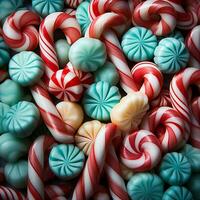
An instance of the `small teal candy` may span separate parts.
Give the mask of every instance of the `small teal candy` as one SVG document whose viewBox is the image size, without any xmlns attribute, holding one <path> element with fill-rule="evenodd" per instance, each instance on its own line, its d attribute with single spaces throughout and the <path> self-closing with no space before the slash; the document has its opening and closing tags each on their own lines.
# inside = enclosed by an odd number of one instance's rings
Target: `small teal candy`
<svg viewBox="0 0 200 200">
<path fill-rule="evenodd" d="M 28 152 L 30 143 L 28 139 L 24 139 L 16 137 L 13 134 L 9 133 L 5 133 L 0 136 L 0 157 L 4 159 L 5 161 L 10 162 L 14 162 L 18 161 L 21 157 L 25 156 Z"/>
<path fill-rule="evenodd" d="M 10 56 L 9 49 L 5 43 L 2 37 L 0 37 L 0 69 L 7 67 L 5 65 L 9 62 Z"/>
<path fill-rule="evenodd" d="M 154 55 L 154 51 L 157 45 L 157 39 L 155 35 L 151 32 L 152 31 L 143 27 L 133 27 L 126 32 L 122 39 L 122 43 L 121 43 L 124 54 L 128 57 L 129 60 L 137 62 L 146 60 L 150 60 L 152 59 Z"/>
<path fill-rule="evenodd" d="M 41 58 L 35 53 L 31 51 L 23 51 L 13 56 L 9 63 L 9 72 L 11 79 L 23 86 L 29 86 L 34 84 L 39 81 L 40 78 L 42 77 L 44 70 L 43 62 Z"/>
<path fill-rule="evenodd" d="M 174 38 L 169 37 L 161 40 L 155 50 L 154 55 L 154 61 L 162 72 L 170 74 L 170 73 L 174 73 L 185 67 L 186 67 L 189 58 L 189 54 L 186 48 L 184 43 L 179 40 Z"/>
<path fill-rule="evenodd" d="M 178 186 L 172 186 L 168 188 L 165 192 L 162 198 L 162 200 L 193 200 L 192 194 L 187 188 Z"/>
<path fill-rule="evenodd" d="M 191 165 L 192 171 L 195 172 L 200 172 L 200 149 L 196 148 L 189 144 L 186 144 L 180 152 L 181 153 L 185 156 L 186 156 L 189 161 Z"/>
<path fill-rule="evenodd" d="M 119 76 L 115 66 L 110 62 L 106 62 L 103 66 L 104 67 L 99 68 L 94 74 L 95 82 L 101 81 L 105 81 L 111 84 L 112 85 L 117 85 L 119 81 Z"/>
<path fill-rule="evenodd" d="M 18 189 L 21 189 L 26 188 L 27 184 L 28 174 L 28 162 L 24 160 L 21 160 L 15 163 L 7 163 L 4 168 L 4 173 L 6 181 L 12 186 Z"/>
<path fill-rule="evenodd" d="M 22 87 L 19 84 L 12 80 L 8 79 L 6 80 L 2 83 L 0 85 L 0 101 L 6 104 L 11 106 L 22 100 L 24 95 L 24 91 Z"/>
<path fill-rule="evenodd" d="M 70 46 L 67 42 L 67 40 L 63 39 L 59 39 L 61 40 L 56 41 L 55 46 L 56 51 L 58 60 L 61 67 L 65 67 L 65 66 L 68 62 L 69 61 L 68 56 L 69 51 L 70 47 Z"/>
<path fill-rule="evenodd" d="M 95 71 L 99 68 L 103 66 L 106 60 L 106 48 L 105 46 L 100 40 L 91 38 L 81 38 L 72 45 L 69 51 L 69 59 L 73 66 L 74 66 L 78 69 L 87 72 L 91 72 Z"/>
<path fill-rule="evenodd" d="M 69 180 L 74 178 L 78 176 L 80 173 L 84 165 L 84 159 L 85 161 L 84 153 L 77 147 L 71 144 L 59 144 L 61 145 L 54 146 L 51 151 L 49 157 L 49 165 L 54 174 L 62 179 Z"/>
<path fill-rule="evenodd" d="M 194 173 L 191 177 L 187 183 L 186 187 L 190 190 L 193 196 L 193 199 L 196 200 L 200 200 L 200 174 L 196 174 Z"/>
<path fill-rule="evenodd" d="M 160 177 L 154 174 L 148 173 L 139 173 L 137 174 L 132 176 L 132 177 L 128 182 L 127 187 L 127 191 L 131 200 L 161 200 L 162 198 L 163 193 L 164 189 L 164 184 Z"/>
<path fill-rule="evenodd" d="M 37 126 L 40 118 L 40 114 L 38 109 L 37 108 L 33 103 L 25 101 L 20 101 L 9 109 L 3 120 L 3 126 L 4 130 L 8 130 L 6 131 L 13 134 L 16 136 L 21 137 L 25 137 L 30 135 L 34 130 Z"/>
<path fill-rule="evenodd" d="M 170 185 L 182 185 L 186 183 L 189 179 L 191 175 L 191 166 L 188 159 L 180 153 L 174 152 L 172 153 L 167 153 L 164 157 L 161 163 L 159 170 L 159 174 L 162 179 L 167 183 Z"/>
<path fill-rule="evenodd" d="M 62 10 L 64 6 L 64 1 L 62 0 L 32 0 L 32 7 L 40 16 L 44 17 L 52 13 L 62 11 Z"/>
<path fill-rule="evenodd" d="M 90 3 L 86 1 L 87 2 L 82 2 L 78 7 L 76 11 L 76 18 L 81 28 L 82 33 L 84 36 L 87 29 L 91 22 L 89 16 L 88 11 Z"/>
<path fill-rule="evenodd" d="M 8 111 L 10 107 L 8 105 L 1 102 L 0 103 L 0 134 L 2 134 L 5 130 L 3 128 L 2 122 L 4 118 L 4 117 Z"/>
<path fill-rule="evenodd" d="M 102 121 L 106 121 L 110 120 L 110 113 L 113 107 L 118 103 L 119 103 L 121 96 L 117 87 L 116 86 L 112 86 L 107 82 L 99 81 L 99 82 L 92 84 L 85 92 L 83 99 L 83 105 L 86 113 L 89 117 Z"/>
<path fill-rule="evenodd" d="M 184 38 L 181 32 L 177 30 L 174 31 L 168 35 L 167 37 L 171 37 L 179 40 L 182 42 L 184 42 Z M 165 37 L 161 36 L 157 38 L 159 39 L 157 40 L 161 40 L 166 37 L 165 35 Z"/>
</svg>

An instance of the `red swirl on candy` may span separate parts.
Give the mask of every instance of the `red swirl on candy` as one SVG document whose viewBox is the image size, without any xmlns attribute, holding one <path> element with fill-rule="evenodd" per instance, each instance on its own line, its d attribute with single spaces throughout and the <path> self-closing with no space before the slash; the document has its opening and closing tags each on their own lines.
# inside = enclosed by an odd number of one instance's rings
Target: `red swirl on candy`
<svg viewBox="0 0 200 200">
<path fill-rule="evenodd" d="M 15 189 L 13 189 L 9 187 L 0 186 L 0 199 L 3 200 L 24 200 L 26 199 L 22 193 L 14 190 Z"/>
</svg>

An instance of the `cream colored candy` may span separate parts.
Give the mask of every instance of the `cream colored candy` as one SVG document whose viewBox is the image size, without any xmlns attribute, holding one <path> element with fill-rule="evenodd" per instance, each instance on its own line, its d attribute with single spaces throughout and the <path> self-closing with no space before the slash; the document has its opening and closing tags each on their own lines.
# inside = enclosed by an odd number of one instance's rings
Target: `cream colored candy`
<svg viewBox="0 0 200 200">
<path fill-rule="evenodd" d="M 81 107 L 81 106 L 76 103 L 72 102 L 66 102 L 64 101 L 57 104 L 56 107 L 62 118 L 65 123 L 71 125 L 76 131 L 79 128 L 83 121 L 84 117 L 84 113 Z"/>
<path fill-rule="evenodd" d="M 137 128 L 148 109 L 149 108 L 147 96 L 139 92 L 133 92 L 135 93 L 130 93 L 121 99 L 121 101 L 112 109 L 111 114 L 111 119 L 112 123 L 116 124 L 121 130 L 127 134 Z"/>
<path fill-rule="evenodd" d="M 122 164 L 120 164 L 121 168 L 121 171 L 123 179 L 125 179 L 127 181 L 134 175 L 133 171 Z"/>
<path fill-rule="evenodd" d="M 82 124 L 80 128 L 78 130 L 75 136 L 75 142 L 78 147 L 82 150 L 83 150 L 86 155 L 89 155 L 92 145 L 94 142 L 99 131 L 104 124 L 96 120 L 92 120 L 94 121 L 89 121 Z"/>
</svg>

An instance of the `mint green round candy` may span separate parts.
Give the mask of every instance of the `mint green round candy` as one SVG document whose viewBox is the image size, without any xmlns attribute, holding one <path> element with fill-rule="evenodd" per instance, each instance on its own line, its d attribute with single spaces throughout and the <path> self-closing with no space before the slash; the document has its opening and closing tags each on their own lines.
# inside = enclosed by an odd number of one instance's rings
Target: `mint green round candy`
<svg viewBox="0 0 200 200">
<path fill-rule="evenodd" d="M 35 53 L 31 51 L 23 51 L 13 56 L 9 63 L 9 73 L 11 78 L 18 83 L 23 86 L 29 86 L 34 84 L 38 82 L 42 76 L 44 71 L 44 65 L 42 59 Z"/>
<path fill-rule="evenodd" d="M 78 176 L 83 168 L 85 159 L 84 154 L 79 148 L 71 144 L 59 144 L 61 145 L 54 146 L 51 151 L 49 157 L 49 165 L 54 174 L 59 177 L 63 179 L 68 180 L 72 179 Z"/>
<path fill-rule="evenodd" d="M 83 106 L 86 113 L 89 117 L 102 121 L 106 121 L 110 120 L 110 113 L 113 107 L 118 103 L 119 103 L 121 96 L 117 87 L 116 86 L 112 86 L 107 82 L 100 81 L 98 82 L 93 84 L 85 91 L 83 99 Z"/>
<path fill-rule="evenodd" d="M 82 2 L 78 7 L 76 11 L 76 18 L 81 28 L 81 30 L 83 34 L 84 35 L 87 29 L 91 22 L 90 19 L 88 10 L 89 12 L 89 7 L 90 3 L 86 1 L 87 2 Z"/>
<path fill-rule="evenodd" d="M 99 68 L 103 66 L 106 60 L 106 48 L 105 46 L 100 40 L 91 38 L 81 38 L 72 45 L 69 51 L 69 59 L 73 66 L 74 66 L 78 69 L 85 72 L 93 72 L 97 70 Z"/>
<path fill-rule="evenodd" d="M 157 45 L 157 39 L 155 35 L 151 32 L 152 31 L 143 27 L 134 27 L 130 29 L 124 34 L 124 35 L 122 39 L 122 43 L 121 43 L 124 54 L 127 56 L 130 61 L 134 61 L 137 62 L 146 60 L 150 60 L 152 59 L 154 55 L 154 51 Z"/>
<path fill-rule="evenodd" d="M 24 160 L 21 160 L 15 163 L 7 163 L 4 168 L 4 173 L 6 181 L 12 186 L 18 189 L 21 189 L 26 188 L 27 184 L 28 176 L 28 162 Z"/>
<path fill-rule="evenodd" d="M 25 139 L 22 139 L 17 137 L 10 133 L 5 133 L 0 136 L 0 157 L 4 159 L 5 161 L 10 162 L 14 162 L 18 161 L 21 157 L 25 156 L 28 152 L 30 143 L 29 140 Z"/>
<path fill-rule="evenodd" d="M 11 106 L 17 103 L 23 99 L 24 93 L 23 89 L 19 84 L 12 80 L 8 79 L 6 80 L 2 83 L 0 85 L 0 101 L 6 104 Z"/>
<path fill-rule="evenodd" d="M 106 62 L 103 66 L 104 67 L 99 68 L 94 74 L 95 82 L 101 81 L 105 81 L 111 84 L 112 85 L 117 85 L 119 81 L 119 76 L 115 66 L 110 62 Z"/>
<path fill-rule="evenodd" d="M 172 186 L 168 188 L 165 192 L 162 198 L 162 200 L 193 200 L 192 194 L 187 188 L 178 186 Z"/>
<path fill-rule="evenodd" d="M 4 118 L 4 117 L 8 111 L 10 107 L 8 105 L 1 102 L 0 103 L 0 134 L 1 134 L 5 131 L 3 127 L 2 122 Z"/>
<path fill-rule="evenodd" d="M 32 0 L 32 7 L 40 16 L 44 17 L 52 13 L 62 11 L 62 10 L 64 6 L 64 1 L 62 0 Z"/>
<path fill-rule="evenodd" d="M 162 198 L 164 188 L 164 184 L 160 177 L 154 174 L 148 173 L 139 173 L 137 174 L 132 176 L 127 185 L 127 191 L 129 196 L 131 200 L 161 200 Z"/>
<path fill-rule="evenodd" d="M 175 152 L 171 153 L 168 153 L 164 156 L 159 169 L 159 174 L 162 179 L 167 183 L 170 185 L 182 185 L 186 183 L 189 179 L 191 175 L 191 166 L 187 157 L 184 156 L 180 153 Z"/>
<path fill-rule="evenodd" d="M 170 74 L 170 73 L 174 73 L 185 67 L 186 67 L 189 58 L 189 54 L 186 48 L 184 43 L 179 40 L 174 38 L 168 37 L 169 38 L 165 38 L 160 41 L 154 52 L 154 61 L 162 72 Z"/>
<path fill-rule="evenodd" d="M 25 101 L 21 101 L 9 108 L 9 110 L 6 114 L 3 120 L 3 126 L 4 130 L 8 130 L 6 131 L 15 135 L 15 136 L 22 137 L 26 137 L 30 135 L 34 130 L 37 126 L 40 118 L 40 114 L 38 109 L 37 108 L 33 103 Z"/>
<path fill-rule="evenodd" d="M 5 65 L 9 62 L 10 56 L 9 49 L 5 43 L 2 37 L 0 37 L 0 69 L 5 68 Z"/>
<path fill-rule="evenodd" d="M 193 196 L 193 199 L 196 200 L 200 200 L 200 183 L 199 185 L 200 181 L 200 175 L 199 173 L 197 174 L 194 173 L 191 177 L 187 183 L 186 187 L 190 190 Z"/>
</svg>

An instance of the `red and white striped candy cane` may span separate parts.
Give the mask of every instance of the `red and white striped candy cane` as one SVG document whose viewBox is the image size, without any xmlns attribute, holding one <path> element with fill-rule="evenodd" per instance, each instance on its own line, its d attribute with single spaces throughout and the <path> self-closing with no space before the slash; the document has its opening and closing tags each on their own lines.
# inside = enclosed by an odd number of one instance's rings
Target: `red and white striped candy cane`
<svg viewBox="0 0 200 200">
<path fill-rule="evenodd" d="M 83 87 L 88 88 L 93 82 L 93 78 L 92 74 L 88 72 L 83 72 L 83 71 L 76 69 L 70 62 L 66 65 L 66 69 L 67 68 L 72 72 L 78 77 L 80 81 L 83 86 Z"/>
<path fill-rule="evenodd" d="M 108 184 L 110 192 L 111 195 L 113 200 L 119 200 L 117 199 L 123 200 L 127 200 L 129 199 L 128 194 L 126 190 L 125 182 L 124 181 L 121 174 L 121 167 L 113 146 L 114 145 L 110 145 L 110 146 L 106 159 L 105 172 L 106 170 Z"/>
<path fill-rule="evenodd" d="M 0 69 L 0 82 L 4 81 L 7 77 L 8 75 L 7 71 L 5 70 Z"/>
<path fill-rule="evenodd" d="M 16 51 L 34 50 L 38 45 L 38 39 L 39 35 L 37 30 L 34 25 L 39 25 L 40 21 L 40 17 L 35 13 L 31 11 L 27 10 L 20 10 L 10 15 L 6 20 L 3 25 L 3 37 L 5 42 L 8 46 Z"/>
<path fill-rule="evenodd" d="M 83 0 L 65 0 L 66 5 L 72 8 L 77 8 L 78 6 Z"/>
<path fill-rule="evenodd" d="M 135 9 L 132 16 L 132 20 L 134 24 L 148 28 L 156 35 L 161 36 L 166 35 L 170 33 L 175 29 L 176 25 L 176 12 L 172 5 L 165 1 L 161 0 L 149 0 L 139 4 Z"/>
<path fill-rule="evenodd" d="M 149 100 L 151 100 L 157 97 L 159 94 L 161 90 L 163 83 L 163 75 L 154 63 L 145 61 L 146 62 L 141 62 L 137 64 L 132 68 L 131 72 L 134 80 L 137 85 L 137 86 L 143 94 L 146 94 Z"/>
<path fill-rule="evenodd" d="M 189 134 L 191 132 L 191 138 L 191 142 L 195 147 L 200 148 L 200 125 L 194 116 L 192 112 L 190 98 L 191 95 L 188 92 L 188 90 L 191 85 L 195 85 L 200 88 L 200 70 L 195 68 L 186 68 L 175 75 L 172 80 L 170 84 L 170 95 L 172 102 L 173 107 L 177 110 L 184 120 L 185 120 L 186 130 Z M 190 130 L 190 125 L 191 127 L 191 131 Z"/>
<path fill-rule="evenodd" d="M 81 175 L 73 193 L 73 195 L 72 200 L 80 200 L 89 199 L 94 193 L 99 181 L 101 173 L 103 169 L 105 163 L 106 155 L 108 151 L 109 147 L 116 132 L 116 127 L 115 125 L 110 123 L 111 124 L 104 125 L 100 130 L 96 138 L 92 147 L 88 158 L 83 171 L 82 175 Z"/>
<path fill-rule="evenodd" d="M 121 160 L 123 164 L 134 171 L 147 171 L 155 167 L 159 162 L 161 158 L 162 153 L 161 149 L 161 145 L 159 141 L 155 135 L 151 132 L 146 130 L 139 130 L 127 136 L 124 140 L 120 153 Z"/>
<path fill-rule="evenodd" d="M 192 112 L 197 121 L 200 123 L 200 97 L 196 97 L 198 98 L 193 99 L 192 104 Z"/>
<path fill-rule="evenodd" d="M 188 138 L 188 135 L 186 135 L 184 126 L 184 122 L 180 115 L 175 109 L 168 107 L 161 107 L 153 110 L 146 116 L 140 128 L 150 131 L 156 135 L 160 142 L 162 147 L 163 152 L 169 152 L 177 149 L 181 147 L 181 145 L 185 143 L 185 142 Z"/>
<path fill-rule="evenodd" d="M 102 186 L 98 186 L 98 187 L 95 192 L 92 198 L 94 200 L 110 200 L 110 197 L 109 192 L 106 188 Z"/>
<path fill-rule="evenodd" d="M 26 199 L 22 193 L 13 189 L 9 187 L 0 186 L 0 199 L 3 200 L 24 200 Z"/>
<path fill-rule="evenodd" d="M 199 57 L 200 53 L 200 25 L 199 25 L 195 27 L 191 30 L 191 31 L 187 36 L 186 41 L 186 45 L 189 51 L 190 55 L 189 66 L 192 67 L 196 67 L 200 68 L 200 55 Z"/>
<path fill-rule="evenodd" d="M 28 177 L 27 194 L 27 198 L 33 200 L 44 200 L 45 191 L 44 188 L 44 166 L 45 158 L 44 160 L 45 155 L 51 147 L 55 142 L 53 138 L 51 136 L 43 135 L 45 136 L 41 136 L 36 139 L 30 148 L 28 158 Z"/>
<path fill-rule="evenodd" d="M 129 5 L 131 12 L 132 13 L 133 13 L 136 6 L 140 4 L 140 3 L 144 1 L 145 0 L 128 0 Z"/>
<path fill-rule="evenodd" d="M 43 84 L 41 80 L 38 84 L 31 87 L 31 92 L 34 99 L 39 109 L 44 122 L 47 127 L 55 139 L 57 141 L 63 143 L 69 143 L 73 142 L 74 138 L 73 136 L 75 132 L 74 128 L 68 124 L 65 124 L 63 120 L 52 101 L 44 84 Z"/>
<path fill-rule="evenodd" d="M 69 8 L 65 10 L 65 14 L 66 13 L 70 15 L 75 18 L 76 18 L 76 10 Z"/>
</svg>

